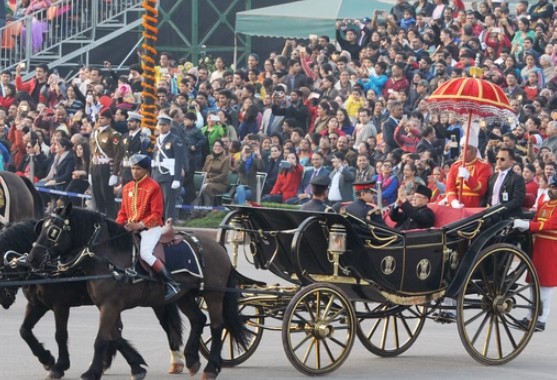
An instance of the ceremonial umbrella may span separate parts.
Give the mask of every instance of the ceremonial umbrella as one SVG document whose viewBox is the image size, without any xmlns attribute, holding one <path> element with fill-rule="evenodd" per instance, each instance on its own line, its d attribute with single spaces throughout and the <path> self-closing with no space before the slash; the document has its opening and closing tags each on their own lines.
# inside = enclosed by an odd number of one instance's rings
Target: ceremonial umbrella
<svg viewBox="0 0 557 380">
<path fill-rule="evenodd" d="M 510 105 L 507 97 L 501 88 L 495 84 L 485 80 L 474 77 L 460 77 L 449 80 L 438 87 L 428 99 L 429 110 L 435 113 L 447 113 L 451 114 L 463 122 L 465 126 L 465 138 L 462 159 L 462 167 L 464 167 L 466 153 L 472 129 L 472 122 L 478 125 L 477 121 L 484 120 L 488 122 L 499 121 L 510 124 L 514 124 L 516 117 Z"/>
</svg>

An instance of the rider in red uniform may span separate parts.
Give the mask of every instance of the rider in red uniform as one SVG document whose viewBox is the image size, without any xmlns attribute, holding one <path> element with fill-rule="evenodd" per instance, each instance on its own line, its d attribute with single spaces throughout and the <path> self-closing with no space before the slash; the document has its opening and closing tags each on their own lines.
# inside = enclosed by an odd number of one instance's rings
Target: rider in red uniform
<svg viewBox="0 0 557 380">
<path fill-rule="evenodd" d="M 151 165 L 151 160 L 148 156 L 141 154 L 135 154 L 129 158 L 133 180 L 124 185 L 122 192 L 122 204 L 117 216 L 116 222 L 122 225 L 129 231 L 139 232 L 141 236 L 140 256 L 158 275 L 165 284 L 165 300 L 170 299 L 180 291 L 179 287 L 161 261 L 153 257 L 153 250 L 160 238 L 162 230 L 163 196 L 160 185 L 149 176 L 149 172 Z"/>
</svg>

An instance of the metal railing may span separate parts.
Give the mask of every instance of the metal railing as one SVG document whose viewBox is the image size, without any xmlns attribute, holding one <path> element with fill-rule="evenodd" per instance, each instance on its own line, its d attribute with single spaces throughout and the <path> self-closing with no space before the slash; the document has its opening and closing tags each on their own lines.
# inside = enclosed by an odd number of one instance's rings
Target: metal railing
<svg viewBox="0 0 557 380">
<path fill-rule="evenodd" d="M 100 29 L 117 31 L 129 23 L 130 10 L 135 11 L 134 20 L 138 19 L 137 11 L 141 8 L 142 0 L 55 0 L 49 9 L 39 10 L 19 18 L 8 18 L 6 25 L 0 29 L 1 40 L 0 53 L 0 69 L 5 70 L 14 70 L 16 66 L 21 63 L 29 70 L 31 65 L 40 62 L 48 63 L 56 60 L 60 61 L 69 52 L 82 48 L 94 42 Z"/>
</svg>

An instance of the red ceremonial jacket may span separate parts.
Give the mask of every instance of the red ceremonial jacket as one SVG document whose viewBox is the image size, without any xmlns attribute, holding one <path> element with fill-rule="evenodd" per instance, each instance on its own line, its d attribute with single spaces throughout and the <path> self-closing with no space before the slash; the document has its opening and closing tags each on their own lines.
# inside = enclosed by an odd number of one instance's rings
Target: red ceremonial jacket
<svg viewBox="0 0 557 380">
<path fill-rule="evenodd" d="M 483 198 L 487 191 L 488 181 L 492 171 L 489 164 L 477 158 L 471 162 L 465 164 L 466 169 L 470 172 L 470 178 L 464 182 L 461 203 L 466 207 L 481 207 Z M 449 205 L 453 199 L 458 199 L 460 192 L 460 183 L 462 178 L 458 177 L 458 169 L 461 165 L 463 161 L 457 161 L 451 165 L 446 182 L 446 194 Z"/>
<path fill-rule="evenodd" d="M 532 259 L 538 275 L 541 286 L 550 287 L 557 287 L 557 200 L 549 200 L 539 208 L 530 224 L 530 230 L 534 235 L 535 239 L 532 251 Z"/>
<path fill-rule="evenodd" d="M 137 223 L 142 222 L 147 229 L 157 226 L 161 226 L 163 221 L 163 195 L 159 183 L 155 181 L 147 175 L 138 181 L 130 181 L 123 187 L 122 194 L 122 204 L 115 222 L 123 225 L 129 222 Z"/>
</svg>

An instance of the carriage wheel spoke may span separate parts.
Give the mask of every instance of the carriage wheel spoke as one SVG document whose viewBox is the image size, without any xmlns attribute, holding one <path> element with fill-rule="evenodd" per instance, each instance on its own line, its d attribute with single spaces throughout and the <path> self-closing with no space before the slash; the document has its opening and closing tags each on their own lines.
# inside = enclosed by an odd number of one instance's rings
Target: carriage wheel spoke
<svg viewBox="0 0 557 380">
<path fill-rule="evenodd" d="M 306 364 L 309 358 L 312 351 L 313 346 L 316 344 L 317 340 L 310 336 L 307 337 L 311 339 L 311 341 L 307 348 L 303 357 L 302 363 Z M 301 344 L 297 346 L 295 347 L 300 347 Z M 296 350 L 296 348 L 292 348 L 295 350 Z M 306 341 L 307 339 L 303 340 Z"/>
<path fill-rule="evenodd" d="M 502 316 L 500 319 L 502 324 L 504 328 L 508 338 L 514 350 L 515 349 L 518 347 L 513 334 L 509 327 L 509 322 L 505 316 Z"/>
<path fill-rule="evenodd" d="M 486 313 L 485 317 L 484 318 L 480 324 L 476 333 L 472 339 L 471 342 L 474 346 L 480 334 L 483 330 L 490 316 Z"/>
<path fill-rule="evenodd" d="M 505 262 L 501 277 L 501 282 L 499 285 L 499 294 L 503 294 L 507 292 L 510 288 L 510 284 L 515 282 L 516 279 L 512 280 L 508 282 L 506 281 L 507 277 L 511 274 L 509 271 L 514 260 L 515 256 L 514 254 L 508 253 Z M 505 286 L 506 283 L 506 288 Z"/>
<path fill-rule="evenodd" d="M 486 335 L 484 341 L 484 345 L 482 353 L 486 358 L 488 355 L 489 347 L 489 343 L 491 340 L 493 329 L 493 320 L 494 316 L 492 315 L 490 316 L 489 317 L 489 322 L 487 326 L 487 330 Z"/>
</svg>

